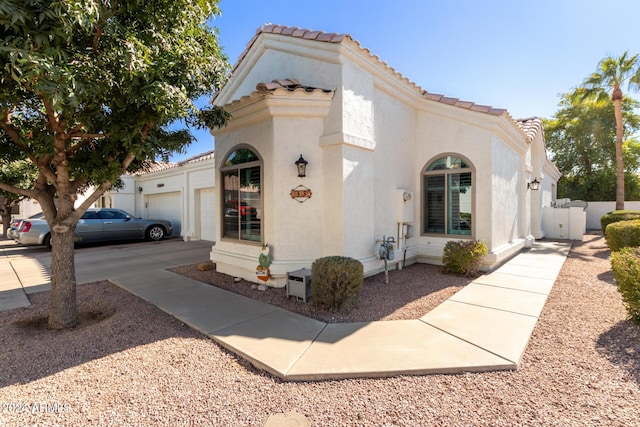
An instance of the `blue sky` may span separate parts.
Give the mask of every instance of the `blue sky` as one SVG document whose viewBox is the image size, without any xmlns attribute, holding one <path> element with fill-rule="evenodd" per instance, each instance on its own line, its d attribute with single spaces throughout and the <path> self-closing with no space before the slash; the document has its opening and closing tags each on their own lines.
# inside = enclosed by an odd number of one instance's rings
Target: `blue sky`
<svg viewBox="0 0 640 427">
<path fill-rule="evenodd" d="M 569 91 L 595 70 L 599 60 L 608 55 L 618 56 L 626 50 L 640 54 L 640 0 L 398 0 L 394 1 L 366 0 L 221 0 L 219 4 L 222 14 L 211 21 L 212 26 L 219 28 L 219 42 L 233 65 L 260 26 L 269 23 L 348 34 L 405 76 L 426 90 L 483 104 L 507 109 L 515 119 L 534 116 L 550 118 L 557 109 L 559 94 Z M 213 137 L 206 132 L 198 132 L 187 153 L 173 156 L 174 162 L 215 148 Z"/>
</svg>

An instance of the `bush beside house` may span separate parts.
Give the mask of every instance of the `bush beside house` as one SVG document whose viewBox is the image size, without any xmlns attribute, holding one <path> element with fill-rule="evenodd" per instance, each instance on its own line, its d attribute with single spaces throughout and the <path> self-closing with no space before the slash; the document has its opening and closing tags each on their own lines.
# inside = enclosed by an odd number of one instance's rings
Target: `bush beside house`
<svg viewBox="0 0 640 427">
<path fill-rule="evenodd" d="M 467 241 L 448 241 L 444 248 L 443 257 L 443 269 L 445 273 L 451 273 L 462 274 L 468 277 L 477 275 L 483 258 L 488 254 L 488 246 L 483 242 L 475 240 L 469 240 Z"/>
<path fill-rule="evenodd" d="M 364 283 L 364 273 L 362 263 L 352 258 L 340 256 L 328 256 L 330 257 L 319 258 L 312 263 L 311 292 L 314 303 L 325 308 L 338 310 L 350 308 L 360 294 Z"/>
</svg>

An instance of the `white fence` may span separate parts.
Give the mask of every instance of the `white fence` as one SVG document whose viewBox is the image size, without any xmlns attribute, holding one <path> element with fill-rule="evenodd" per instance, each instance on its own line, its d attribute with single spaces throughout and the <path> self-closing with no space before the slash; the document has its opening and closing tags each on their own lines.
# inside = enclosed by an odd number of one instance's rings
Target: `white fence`
<svg viewBox="0 0 640 427">
<path fill-rule="evenodd" d="M 586 224 L 586 229 L 601 229 L 600 220 L 601 216 L 607 213 L 615 210 L 615 201 L 609 202 L 588 202 Z M 633 202 L 625 201 L 625 210 L 640 210 L 640 201 L 631 201 Z"/>
</svg>

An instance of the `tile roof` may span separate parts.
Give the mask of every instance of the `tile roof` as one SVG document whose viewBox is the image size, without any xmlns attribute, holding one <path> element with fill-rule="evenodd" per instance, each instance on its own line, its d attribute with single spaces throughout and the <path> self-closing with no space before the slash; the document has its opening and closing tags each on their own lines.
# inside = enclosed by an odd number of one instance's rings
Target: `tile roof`
<svg viewBox="0 0 640 427">
<path fill-rule="evenodd" d="M 470 110 L 499 116 L 507 113 L 507 110 L 503 108 L 496 108 L 489 106 L 479 104 L 469 101 L 464 101 L 457 98 L 446 97 L 446 96 L 440 94 L 430 93 L 425 90 L 423 93 L 423 97 L 427 99 L 446 104 L 461 108 L 469 109 Z"/>
<path fill-rule="evenodd" d="M 300 91 L 309 92 L 320 91 L 326 93 L 331 93 L 333 90 L 311 87 L 302 85 L 300 81 L 296 79 L 283 79 L 279 80 L 274 80 L 270 82 L 266 82 L 260 83 L 255 87 L 257 91 L 262 94 L 268 94 L 280 89 L 284 89 L 286 91 L 292 92 L 300 90 Z"/>
<path fill-rule="evenodd" d="M 211 150 L 186 159 L 180 161 L 176 163 L 172 162 L 163 162 L 147 161 L 143 162 L 143 166 L 137 171 L 134 174 L 138 176 L 162 171 L 186 165 L 187 164 L 191 164 L 210 159 L 214 158 L 215 150 Z"/>
<path fill-rule="evenodd" d="M 515 121 L 526 136 L 529 143 L 533 141 L 537 135 L 543 133 L 543 129 L 542 120 L 537 117 L 529 117 L 531 118 L 517 119 Z"/>
<path fill-rule="evenodd" d="M 242 52 L 232 70 L 233 73 L 247 54 L 252 46 L 262 33 L 268 33 L 296 37 L 311 40 L 315 40 L 323 42 L 336 43 L 340 43 L 346 38 L 352 39 L 348 34 L 326 33 L 322 31 L 314 31 L 307 29 L 301 29 L 298 27 L 292 27 L 270 24 L 265 24 L 258 29 L 252 39 L 247 44 L 246 49 Z"/>
<path fill-rule="evenodd" d="M 291 27 L 272 24 L 266 24 L 257 29 L 256 33 L 248 43 L 246 48 L 239 57 L 232 69 L 232 73 L 236 70 L 253 45 L 262 34 L 275 34 L 328 43 L 341 43 L 345 40 L 349 40 L 356 44 L 360 49 L 385 68 L 391 73 L 419 92 L 425 99 L 461 108 L 497 116 L 508 114 L 507 110 L 503 108 L 496 108 L 471 102 L 445 96 L 440 94 L 430 93 L 413 82 L 390 66 L 367 48 L 364 47 L 349 34 L 333 33 L 329 33 L 296 27 Z M 268 89 L 273 90 L 276 86 L 269 83 L 264 83 L 264 87 L 262 83 L 258 85 L 257 89 L 263 91 Z M 288 79 L 290 81 L 299 83 L 296 79 Z M 283 83 L 282 87 L 289 87 L 291 86 Z"/>
<path fill-rule="evenodd" d="M 213 159 L 215 155 L 215 150 L 211 150 L 209 151 L 208 151 L 180 161 L 176 164 L 179 166 L 182 166 L 186 164 L 190 164 L 195 163 L 206 160 Z"/>
<path fill-rule="evenodd" d="M 136 175 L 143 175 L 160 171 L 175 167 L 178 164 L 170 162 L 160 162 L 145 160 L 142 165 L 138 170 L 133 173 Z"/>
</svg>

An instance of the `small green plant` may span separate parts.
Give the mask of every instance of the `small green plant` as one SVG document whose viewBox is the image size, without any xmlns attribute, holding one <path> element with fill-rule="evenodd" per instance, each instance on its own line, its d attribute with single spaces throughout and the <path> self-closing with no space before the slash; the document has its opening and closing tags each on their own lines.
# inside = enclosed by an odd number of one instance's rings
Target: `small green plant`
<svg viewBox="0 0 640 427">
<path fill-rule="evenodd" d="M 603 233 L 604 234 L 608 225 L 616 222 L 632 220 L 640 219 L 640 211 L 634 210 L 620 210 L 607 213 L 600 218 L 601 226 Z"/>
<path fill-rule="evenodd" d="M 475 240 L 467 240 L 465 241 L 449 241 L 445 246 L 443 254 L 443 269 L 445 273 L 452 273 L 461 274 L 470 277 L 477 275 L 483 258 L 488 254 L 488 247 L 484 242 Z"/>
<path fill-rule="evenodd" d="M 612 223 L 607 226 L 605 234 L 607 245 L 609 246 L 610 250 L 614 252 L 626 247 L 635 247 L 640 246 L 640 219 L 635 220 L 629 220 Z"/>
<path fill-rule="evenodd" d="M 630 318 L 634 321 L 640 323 L 640 248 L 636 247 L 634 248 L 624 248 L 617 252 L 612 253 L 611 258 L 611 263 L 614 276 L 618 289 L 621 294 Z"/>
<path fill-rule="evenodd" d="M 315 304 L 328 309 L 336 310 L 349 309 L 354 304 L 362 289 L 364 281 L 363 265 L 358 261 L 352 258 L 340 256 L 331 256 L 320 258 L 312 263 L 311 288 L 311 295 Z"/>
</svg>

